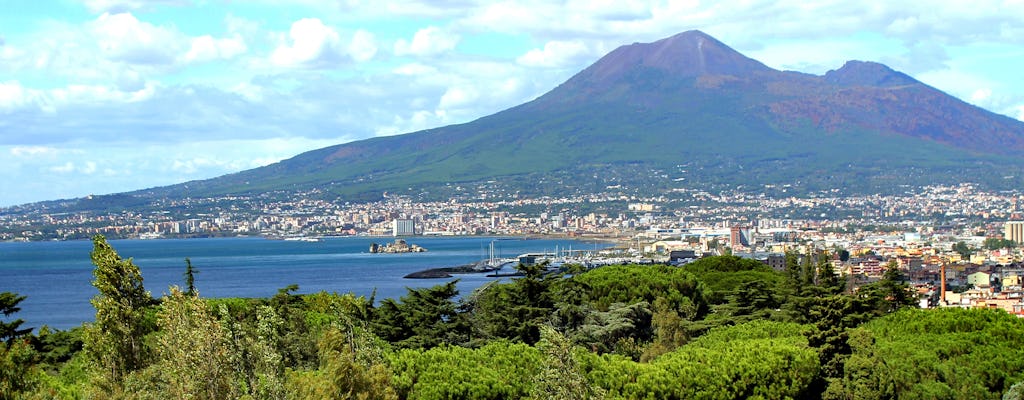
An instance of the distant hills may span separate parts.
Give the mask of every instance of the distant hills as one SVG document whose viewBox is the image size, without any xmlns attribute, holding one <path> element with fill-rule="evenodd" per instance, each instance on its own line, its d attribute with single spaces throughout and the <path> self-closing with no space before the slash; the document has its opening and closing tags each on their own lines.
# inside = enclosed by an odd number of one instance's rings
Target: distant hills
<svg viewBox="0 0 1024 400">
<path fill-rule="evenodd" d="M 858 192 L 886 191 L 896 186 L 972 181 L 995 188 L 1020 186 L 1024 179 L 1024 123 L 972 106 L 879 63 L 852 61 L 822 76 L 772 69 L 699 31 L 689 31 L 651 43 L 636 43 L 619 47 L 553 90 L 530 102 L 466 123 L 388 137 L 380 137 L 314 150 L 268 166 L 211 179 L 139 192 L 143 196 L 193 196 L 321 188 L 334 197 L 371 199 L 383 192 L 493 180 L 508 182 L 523 192 L 570 190 L 576 182 L 600 187 L 606 176 L 628 185 L 630 180 L 661 180 L 652 185 L 737 186 L 789 185 L 809 190 L 838 188 Z M 546 176 L 559 176 L 560 186 L 541 189 L 535 183 Z"/>
</svg>

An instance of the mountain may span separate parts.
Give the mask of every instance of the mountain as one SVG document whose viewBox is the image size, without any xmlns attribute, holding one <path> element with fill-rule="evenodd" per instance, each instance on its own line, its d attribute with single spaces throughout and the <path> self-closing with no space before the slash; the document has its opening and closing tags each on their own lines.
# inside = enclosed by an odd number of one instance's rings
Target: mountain
<svg viewBox="0 0 1024 400">
<path fill-rule="evenodd" d="M 636 43 L 619 47 L 553 90 L 530 102 L 466 123 L 388 137 L 373 138 L 311 151 L 272 165 L 216 178 L 146 191 L 149 196 L 205 195 L 319 188 L 346 198 L 372 198 L 381 192 L 492 180 L 511 182 L 522 192 L 543 191 L 534 183 L 546 176 L 559 176 L 561 184 L 551 191 L 635 180 L 662 187 L 669 181 L 690 185 L 791 185 L 814 189 L 840 188 L 861 191 L 879 191 L 899 185 L 981 181 L 992 187 L 1020 186 L 1024 172 L 1024 123 L 972 106 L 879 63 L 852 61 L 821 76 L 773 69 L 743 55 L 701 31 L 689 31 L 651 43 Z"/>
</svg>

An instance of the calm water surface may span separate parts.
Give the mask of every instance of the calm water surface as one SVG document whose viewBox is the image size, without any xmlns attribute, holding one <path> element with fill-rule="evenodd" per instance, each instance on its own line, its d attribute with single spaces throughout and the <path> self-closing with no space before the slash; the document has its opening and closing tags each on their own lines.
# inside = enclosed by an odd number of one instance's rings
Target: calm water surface
<svg viewBox="0 0 1024 400">
<path fill-rule="evenodd" d="M 522 253 L 552 251 L 556 248 L 597 249 L 605 245 L 568 240 L 467 237 L 444 238 L 428 237 L 407 238 L 408 242 L 427 248 L 427 253 L 387 254 L 371 254 L 367 252 L 370 243 L 391 242 L 391 238 L 348 237 L 344 238 L 326 238 L 319 242 L 306 242 L 242 238 L 140 240 L 116 240 L 109 242 L 123 258 L 132 258 L 141 270 L 146 288 L 156 297 L 167 293 L 170 285 L 184 286 L 185 257 L 189 258 L 197 271 L 195 284 L 202 297 L 268 297 L 289 284 L 299 284 L 300 293 L 325 291 L 369 296 L 376 289 L 377 299 L 403 296 L 406 287 L 427 287 L 448 282 L 453 279 L 414 280 L 401 278 L 406 274 L 424 269 L 462 265 L 486 258 L 490 243 L 494 241 L 496 256 L 513 257 Z M 12 291 L 28 297 L 21 304 L 22 310 L 11 317 L 24 319 L 26 328 L 44 325 L 59 329 L 67 329 L 93 320 L 95 311 L 88 300 L 98 293 L 91 285 L 93 266 L 88 256 L 93 247 L 90 241 L 0 243 L 0 291 Z M 489 278 L 481 274 L 458 275 L 460 292 L 466 293 L 495 278 Z"/>
</svg>

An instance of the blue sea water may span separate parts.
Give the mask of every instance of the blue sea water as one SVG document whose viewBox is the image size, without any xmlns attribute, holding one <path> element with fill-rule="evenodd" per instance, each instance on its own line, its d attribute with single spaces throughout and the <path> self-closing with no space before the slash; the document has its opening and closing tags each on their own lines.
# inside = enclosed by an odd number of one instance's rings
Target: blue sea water
<svg viewBox="0 0 1024 400">
<path fill-rule="evenodd" d="M 402 279 L 406 274 L 430 268 L 458 266 L 484 259 L 493 240 L 496 255 L 510 257 L 529 252 L 551 252 L 557 248 L 598 249 L 606 245 L 569 240 L 474 237 L 411 237 L 407 241 L 429 249 L 427 253 L 385 254 L 369 254 L 369 244 L 390 242 L 392 238 L 345 237 L 326 238 L 319 242 L 284 241 L 259 238 L 166 239 L 156 240 L 116 240 L 109 242 L 123 258 L 132 258 L 142 273 L 145 287 L 156 297 L 166 294 L 170 285 L 184 286 L 185 257 L 189 258 L 197 271 L 194 284 L 202 297 L 268 297 L 289 284 L 299 284 L 299 293 L 325 291 L 370 296 L 375 290 L 377 299 L 400 297 L 406 293 L 406 287 L 427 287 L 459 279 L 458 289 L 465 294 L 493 279 L 481 274 L 466 274 L 444 279 Z M 26 327 L 47 326 L 58 329 L 68 329 L 93 320 L 95 311 L 89 301 L 98 292 L 91 286 L 93 266 L 90 261 L 91 241 L 0 243 L 0 292 L 11 291 L 28 297 L 21 304 L 21 311 L 5 319 L 22 318 Z"/>
</svg>

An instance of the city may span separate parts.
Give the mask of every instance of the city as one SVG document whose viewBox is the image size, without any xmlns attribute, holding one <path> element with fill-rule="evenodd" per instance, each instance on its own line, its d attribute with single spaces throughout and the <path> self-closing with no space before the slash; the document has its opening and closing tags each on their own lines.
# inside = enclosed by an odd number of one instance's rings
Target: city
<svg viewBox="0 0 1024 400">
<path fill-rule="evenodd" d="M 410 196 L 386 195 L 382 201 L 360 204 L 305 200 L 317 193 L 300 194 L 295 201 L 269 201 L 264 198 L 236 196 L 170 202 L 150 213 L 15 213 L 8 210 L 0 215 L 0 240 L 11 241 L 83 239 L 98 234 L 113 238 L 157 238 L 231 236 L 262 236 L 272 239 L 362 235 L 369 236 L 552 236 L 599 240 L 616 244 L 618 251 L 660 262 L 677 262 L 680 254 L 695 256 L 729 254 L 760 260 L 781 270 L 785 252 L 815 255 L 824 252 L 832 256 L 835 270 L 848 275 L 854 285 L 879 279 L 893 261 L 919 290 L 925 307 L 939 304 L 978 307 L 999 307 L 1023 317 L 1021 281 L 1024 252 L 1016 246 L 1023 240 L 1020 221 L 1022 193 L 989 193 L 969 184 L 926 187 L 900 195 L 847 196 L 836 193 L 820 193 L 804 197 L 775 198 L 738 192 L 714 194 L 699 190 L 676 189 L 662 196 L 641 197 L 624 194 L 625 190 L 568 198 L 521 199 L 484 183 L 472 194 L 448 201 L 416 202 Z M 946 293 L 936 286 L 944 269 L 947 287 L 957 291 Z"/>
</svg>

